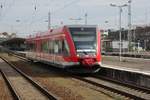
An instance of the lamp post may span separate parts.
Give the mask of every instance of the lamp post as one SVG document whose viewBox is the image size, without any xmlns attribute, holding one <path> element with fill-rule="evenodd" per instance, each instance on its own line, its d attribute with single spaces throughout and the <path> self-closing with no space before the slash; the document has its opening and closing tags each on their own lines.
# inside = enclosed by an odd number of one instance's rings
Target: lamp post
<svg viewBox="0 0 150 100">
<path fill-rule="evenodd" d="M 131 2 L 133 1 L 129 0 L 128 3 L 128 40 L 129 42 L 128 51 L 130 51 L 131 41 L 132 41 L 131 38 Z"/>
<path fill-rule="evenodd" d="M 119 45 L 119 60 L 122 61 L 121 57 L 122 51 L 122 38 L 121 34 L 122 36 L 121 31 L 122 31 L 121 26 L 121 18 L 122 8 L 128 6 L 127 4 L 119 5 L 114 4 L 110 4 L 110 6 L 114 7 L 118 7 L 119 9 L 119 31 L 120 29 L 119 34 L 119 42 L 120 40 Z"/>
<path fill-rule="evenodd" d="M 108 26 L 109 22 L 107 19 L 104 23 L 105 23 L 105 29 L 108 33 L 108 28 L 107 28 L 109 25 Z"/>
<path fill-rule="evenodd" d="M 85 25 L 87 25 L 87 16 L 88 16 L 86 12 L 85 14 Z"/>
</svg>

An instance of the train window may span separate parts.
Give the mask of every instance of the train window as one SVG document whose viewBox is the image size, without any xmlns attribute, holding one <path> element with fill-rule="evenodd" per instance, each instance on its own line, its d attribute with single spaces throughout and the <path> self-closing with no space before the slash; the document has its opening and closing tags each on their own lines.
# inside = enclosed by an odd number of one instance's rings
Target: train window
<svg viewBox="0 0 150 100">
<path fill-rule="evenodd" d="M 63 55 L 68 56 L 69 54 L 69 48 L 67 43 L 65 39 L 62 43 L 62 51 Z"/>
<path fill-rule="evenodd" d="M 48 42 L 47 41 L 43 41 L 42 44 L 42 51 L 46 53 L 49 51 L 48 48 Z"/>
<path fill-rule="evenodd" d="M 77 52 L 86 52 L 84 51 L 89 52 L 96 52 L 96 27 L 89 27 L 85 28 L 70 28 L 70 31 L 75 45 Z"/>
<path fill-rule="evenodd" d="M 49 43 L 49 53 L 52 54 L 53 54 L 54 49 L 53 48 L 53 41 L 50 40 Z"/>
<path fill-rule="evenodd" d="M 27 50 L 30 51 L 35 51 L 35 43 L 33 42 L 29 42 L 31 43 L 27 43 Z"/>
<path fill-rule="evenodd" d="M 57 54 L 59 53 L 59 50 L 58 41 L 55 41 L 54 44 L 54 53 Z"/>
<path fill-rule="evenodd" d="M 66 45 L 68 44 L 63 42 L 65 41 L 60 40 L 56 40 L 54 41 L 49 41 L 49 52 L 50 54 L 54 53 L 55 54 L 63 54 L 68 55 L 69 49 L 68 45 Z"/>
<path fill-rule="evenodd" d="M 26 44 L 27 46 L 26 50 L 29 51 L 30 51 L 30 48 L 29 43 Z"/>
<path fill-rule="evenodd" d="M 62 41 L 60 41 L 62 40 L 58 41 L 58 50 L 59 54 L 62 54 Z"/>
</svg>

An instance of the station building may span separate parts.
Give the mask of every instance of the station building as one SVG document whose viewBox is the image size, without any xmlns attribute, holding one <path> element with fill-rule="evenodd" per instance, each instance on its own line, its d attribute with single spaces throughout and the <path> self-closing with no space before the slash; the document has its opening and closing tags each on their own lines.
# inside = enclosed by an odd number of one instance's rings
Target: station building
<svg viewBox="0 0 150 100">
<path fill-rule="evenodd" d="M 150 51 L 150 26 L 136 26 L 135 28 L 131 30 L 131 35 L 130 33 L 131 39 L 131 43 L 134 44 L 135 47 L 140 46 L 138 47 L 142 48 L 143 51 Z M 102 47 L 106 49 L 107 52 L 109 48 L 109 52 L 111 50 L 113 52 L 119 51 L 119 48 L 117 47 L 120 47 L 116 45 L 118 44 L 119 46 L 119 32 L 118 30 L 108 30 L 108 36 L 104 38 L 102 38 L 103 43 L 104 42 L 103 44 L 108 44 L 106 45 L 105 45 Z M 127 46 L 129 42 L 128 41 L 128 30 L 126 29 L 122 29 L 122 43 L 123 51 L 127 51 L 128 50 L 128 46 Z"/>
</svg>

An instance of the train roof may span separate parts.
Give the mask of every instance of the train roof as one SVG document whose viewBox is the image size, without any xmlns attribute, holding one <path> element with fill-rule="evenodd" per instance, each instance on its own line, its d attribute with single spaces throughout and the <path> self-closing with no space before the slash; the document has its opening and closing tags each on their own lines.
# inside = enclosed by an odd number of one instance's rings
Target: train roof
<svg viewBox="0 0 150 100">
<path fill-rule="evenodd" d="M 83 27 L 84 28 L 93 27 L 94 28 L 98 26 L 96 25 L 65 25 L 63 26 L 55 29 L 51 29 L 49 30 L 44 32 L 40 32 L 36 34 L 32 35 L 31 35 L 27 38 L 31 38 L 29 39 L 34 38 L 41 36 L 49 35 L 50 34 L 61 33 L 63 31 L 64 27 L 71 28 L 76 28 Z"/>
</svg>

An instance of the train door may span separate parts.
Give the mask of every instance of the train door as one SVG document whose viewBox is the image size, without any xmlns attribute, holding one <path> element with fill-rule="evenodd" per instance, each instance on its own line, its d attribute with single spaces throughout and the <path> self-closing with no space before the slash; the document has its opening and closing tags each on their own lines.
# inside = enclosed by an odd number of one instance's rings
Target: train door
<svg viewBox="0 0 150 100">
<path fill-rule="evenodd" d="M 39 39 L 38 41 L 37 39 L 36 44 L 36 52 L 35 50 L 36 54 L 36 59 L 39 60 L 40 60 L 41 56 L 40 51 L 41 53 L 40 47 L 41 49 L 40 44 L 41 44 Z"/>
<path fill-rule="evenodd" d="M 40 46 L 40 50 L 39 54 L 40 56 L 40 60 L 42 60 L 43 56 L 43 39 L 41 39 L 40 43 L 41 41 Z"/>
<path fill-rule="evenodd" d="M 49 43 L 48 39 L 43 39 L 41 45 L 41 58 L 42 60 L 46 60 L 47 61 L 49 57 Z"/>
<path fill-rule="evenodd" d="M 54 62 L 60 65 L 62 64 L 64 60 L 63 59 L 62 52 L 62 48 L 63 40 L 61 38 L 57 40 L 55 40 L 54 45 L 54 56 L 55 54 L 54 58 Z"/>
<path fill-rule="evenodd" d="M 51 63 L 55 63 L 55 46 L 54 48 L 55 43 L 55 39 L 53 38 L 49 40 L 49 49 L 50 57 L 50 61 Z"/>
<path fill-rule="evenodd" d="M 48 55 L 49 55 L 48 59 L 50 63 L 53 63 L 53 53 L 54 49 L 53 44 L 53 40 L 51 39 L 47 40 L 49 41 L 48 46 Z"/>
</svg>

